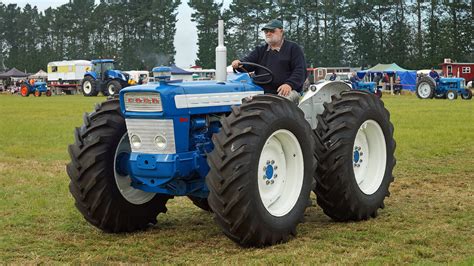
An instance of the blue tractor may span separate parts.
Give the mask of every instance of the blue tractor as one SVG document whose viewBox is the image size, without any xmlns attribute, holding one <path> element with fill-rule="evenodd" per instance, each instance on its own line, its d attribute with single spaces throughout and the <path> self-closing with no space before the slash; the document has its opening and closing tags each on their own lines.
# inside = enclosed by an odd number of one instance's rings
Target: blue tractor
<svg viewBox="0 0 474 266">
<path fill-rule="evenodd" d="M 116 94 L 123 88 L 129 86 L 129 78 L 128 74 L 127 74 L 115 69 L 115 61 L 112 59 L 99 59 L 91 61 L 92 65 L 92 69 L 84 74 L 84 78 L 82 82 L 82 90 L 84 96 L 97 96 L 100 91 L 106 96 L 112 96 Z"/>
<path fill-rule="evenodd" d="M 392 171 L 395 164 L 393 131 L 388 112 L 381 101 L 372 94 L 353 90 L 344 82 L 324 82 L 312 86 L 297 104 L 277 95 L 265 95 L 259 84 L 272 81 L 271 71 L 259 76 L 269 78 L 264 82 L 246 73 L 235 74 L 233 78 L 226 79 L 225 53 L 218 58 L 216 81 L 183 82 L 170 80 L 170 71 L 166 67 L 155 71 L 156 82 L 125 88 L 118 95 L 96 106 L 95 111 L 85 115 L 83 125 L 75 129 L 75 142 L 69 146 L 70 163 L 66 166 L 70 181 L 69 187 L 78 209 L 88 222 L 106 232 L 118 233 L 142 230 L 157 222 L 157 215 L 166 212 L 167 201 L 176 196 L 187 196 L 197 207 L 212 213 L 225 235 L 240 245 L 261 247 L 285 242 L 294 235 L 308 205 L 311 191 L 316 193 L 318 203 L 326 214 L 336 221 L 358 221 L 377 216 L 393 180 Z M 223 22 L 219 21 L 219 52 L 223 52 Z"/>
<path fill-rule="evenodd" d="M 439 78 L 439 80 L 436 80 L 429 76 L 422 76 L 418 81 L 416 85 L 416 94 L 418 98 L 423 99 L 429 99 L 433 98 L 455 100 L 460 95 L 462 99 L 468 100 L 472 99 L 472 93 L 470 89 L 466 88 L 464 78 Z"/>
<path fill-rule="evenodd" d="M 375 82 L 369 82 L 359 81 L 357 82 L 352 82 L 352 88 L 355 90 L 359 90 L 364 91 L 375 94 L 377 97 L 381 98 L 382 96 L 382 91 L 378 89 L 378 88 Z"/>
<path fill-rule="evenodd" d="M 37 82 L 31 83 L 25 82 L 21 84 L 20 91 L 21 96 L 26 97 L 27 97 L 31 94 L 32 94 L 36 97 L 40 97 L 43 93 L 48 97 L 52 95 L 52 94 L 51 90 L 49 90 L 46 84 L 46 82 Z"/>
</svg>

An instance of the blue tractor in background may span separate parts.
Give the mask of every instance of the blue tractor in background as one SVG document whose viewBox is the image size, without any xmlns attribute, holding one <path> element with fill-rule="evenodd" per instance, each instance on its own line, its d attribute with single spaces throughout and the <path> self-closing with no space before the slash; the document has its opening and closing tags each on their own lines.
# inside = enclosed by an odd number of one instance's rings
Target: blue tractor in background
<svg viewBox="0 0 474 266">
<path fill-rule="evenodd" d="M 416 94 L 418 98 L 423 99 L 429 99 L 433 98 L 455 100 L 460 95 L 462 99 L 468 100 L 472 99 L 472 93 L 470 89 L 466 88 L 464 78 L 445 78 L 443 77 L 436 80 L 429 76 L 423 76 L 417 81 L 416 88 Z"/>
<path fill-rule="evenodd" d="M 112 96 L 116 94 L 123 88 L 129 86 L 129 75 L 120 71 L 115 69 L 115 61 L 112 59 L 98 59 L 91 61 L 92 65 L 92 69 L 84 74 L 84 78 L 82 82 L 82 90 L 84 96 L 97 96 L 100 91 L 106 96 Z"/>
<path fill-rule="evenodd" d="M 370 82 L 358 81 L 356 82 L 351 82 L 352 88 L 355 90 L 359 90 L 364 91 L 375 94 L 377 97 L 381 98 L 382 96 L 382 91 L 379 89 L 378 88 L 375 82 Z"/>
<path fill-rule="evenodd" d="M 219 21 L 219 45 L 216 49 L 216 81 L 203 81 L 187 82 L 170 80 L 171 68 L 154 69 L 156 82 L 124 88 L 117 96 L 97 105 L 92 113 L 84 115 L 83 125 L 75 129 L 75 142 L 69 146 L 70 163 L 66 167 L 70 180 L 69 188 L 77 208 L 88 222 L 106 232 L 116 233 L 140 231 L 157 222 L 157 215 L 167 212 L 166 203 L 175 196 L 187 196 L 197 207 L 212 213 L 225 235 L 240 245 L 261 247 L 286 242 L 296 234 L 296 227 L 303 220 L 312 190 L 317 196 L 317 202 L 328 216 L 337 221 L 359 221 L 376 217 L 386 197 L 393 178 L 392 171 L 395 165 L 393 127 L 382 101 L 372 94 L 363 91 L 351 90 L 349 84 L 338 81 L 328 81 L 311 86 L 298 104 L 277 95 L 265 95 L 261 85 L 272 82 L 274 76 L 267 67 L 247 62 L 240 63 L 263 69 L 266 73 L 252 76 L 247 73 L 239 73 L 228 79 L 226 70 L 223 22 Z"/>
<path fill-rule="evenodd" d="M 51 96 L 52 94 L 51 90 L 49 90 L 46 84 L 46 82 L 37 82 L 31 83 L 27 82 L 23 82 L 20 88 L 20 92 L 21 96 L 26 97 L 27 97 L 31 94 L 32 94 L 36 97 L 40 97 L 43 93 L 47 96 Z"/>
</svg>

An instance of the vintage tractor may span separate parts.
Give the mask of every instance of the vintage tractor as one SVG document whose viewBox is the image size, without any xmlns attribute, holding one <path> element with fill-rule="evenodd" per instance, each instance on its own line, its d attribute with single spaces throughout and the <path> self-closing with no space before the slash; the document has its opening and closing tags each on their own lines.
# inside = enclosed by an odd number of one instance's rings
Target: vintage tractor
<svg viewBox="0 0 474 266">
<path fill-rule="evenodd" d="M 21 96 L 26 97 L 27 97 L 31 94 L 32 94 L 36 97 L 40 97 L 43 93 L 48 97 L 52 95 L 52 94 L 51 90 L 47 89 L 46 82 L 34 82 L 33 84 L 26 82 L 25 82 L 21 84 L 20 91 Z"/>
<path fill-rule="evenodd" d="M 296 233 L 296 226 L 301 222 L 312 191 L 316 193 L 318 203 L 326 214 L 337 221 L 358 221 L 377 216 L 378 209 L 384 207 L 384 200 L 389 194 L 389 186 L 393 180 L 392 171 L 395 166 L 393 128 L 383 102 L 372 94 L 361 91 L 353 91 L 344 81 L 325 82 L 312 86 L 297 105 L 280 96 L 263 94 L 263 89 L 246 73 L 235 75 L 233 79 L 226 80 L 225 53 L 223 46 L 223 25 L 220 20 L 217 56 L 217 81 L 183 82 L 169 80 L 170 71 L 162 67 L 159 82 L 129 87 L 121 91 L 118 98 L 108 100 L 96 106 L 95 111 L 84 116 L 84 124 L 75 130 L 75 143 L 69 146 L 70 162 L 67 166 L 70 183 L 69 187 L 78 209 L 89 223 L 106 232 L 131 232 L 144 229 L 157 222 L 157 214 L 167 212 L 166 202 L 175 196 L 188 196 L 196 206 L 212 213 L 225 235 L 240 245 L 260 247 L 285 242 Z M 267 82 L 271 82 L 273 73 L 266 71 Z"/>
<path fill-rule="evenodd" d="M 355 90 L 359 90 L 364 91 L 375 94 L 377 97 L 381 98 L 382 96 L 382 91 L 378 89 L 378 88 L 375 82 L 369 82 L 360 81 L 356 82 L 353 82 L 352 84 L 352 88 Z"/>
<path fill-rule="evenodd" d="M 460 95 L 462 99 L 468 100 L 472 99 L 472 93 L 470 89 L 466 88 L 464 78 L 440 78 L 439 81 L 435 81 L 432 77 L 428 76 L 422 76 L 418 81 L 416 85 L 416 95 L 421 99 L 429 99 L 433 98 L 455 100 Z"/>
<path fill-rule="evenodd" d="M 91 61 L 92 65 L 92 69 L 84 74 L 84 78 L 82 82 L 82 90 L 84 96 L 97 96 L 100 91 L 106 96 L 112 96 L 116 94 L 123 88 L 129 86 L 129 75 L 120 71 L 115 69 L 115 61 L 111 59 L 98 59 Z"/>
</svg>

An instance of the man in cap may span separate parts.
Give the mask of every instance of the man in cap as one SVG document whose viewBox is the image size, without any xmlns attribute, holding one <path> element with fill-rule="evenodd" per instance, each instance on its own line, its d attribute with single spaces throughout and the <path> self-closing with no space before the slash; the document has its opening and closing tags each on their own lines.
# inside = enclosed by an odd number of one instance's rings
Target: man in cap
<svg viewBox="0 0 474 266">
<path fill-rule="evenodd" d="M 256 47 L 248 56 L 232 62 L 232 67 L 236 69 L 242 67 L 241 62 L 250 62 L 262 65 L 270 69 L 273 73 L 273 81 L 268 84 L 262 85 L 265 93 L 277 94 L 281 96 L 285 97 L 294 102 L 298 101 L 306 76 L 306 65 L 303 50 L 299 45 L 291 41 L 284 39 L 284 33 L 282 21 L 275 19 L 266 24 L 262 29 L 265 35 L 265 40 L 266 44 Z M 256 75 L 265 74 L 264 70 L 258 68 L 254 68 L 246 65 L 245 69 L 249 71 L 255 71 Z"/>
</svg>

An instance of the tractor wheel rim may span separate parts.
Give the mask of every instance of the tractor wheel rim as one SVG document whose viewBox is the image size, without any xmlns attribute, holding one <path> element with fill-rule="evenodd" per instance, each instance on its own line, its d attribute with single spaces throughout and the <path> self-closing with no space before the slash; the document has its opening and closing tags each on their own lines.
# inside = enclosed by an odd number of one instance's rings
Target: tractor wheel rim
<svg viewBox="0 0 474 266">
<path fill-rule="evenodd" d="M 92 90 L 92 85 L 90 81 L 85 81 L 83 85 L 83 90 L 85 94 L 90 94 Z"/>
<path fill-rule="evenodd" d="M 109 95 L 114 95 L 115 93 L 115 86 L 112 84 L 111 83 L 108 87 L 108 91 Z"/>
<path fill-rule="evenodd" d="M 117 187 L 123 197 L 129 202 L 136 205 L 140 205 L 148 202 L 153 199 L 156 193 L 147 192 L 134 188 L 131 184 L 132 181 L 129 175 L 124 175 L 120 174 L 118 170 L 119 156 L 124 153 L 129 154 L 131 153 L 131 149 L 128 134 L 124 134 L 124 135 L 121 139 L 114 156 L 114 175 Z"/>
<path fill-rule="evenodd" d="M 273 133 L 266 141 L 261 152 L 258 164 L 258 186 L 260 198 L 267 211 L 272 215 L 278 217 L 284 216 L 292 210 L 297 202 L 303 185 L 304 175 L 304 165 L 302 149 L 295 135 L 287 129 L 280 129 Z"/>
<path fill-rule="evenodd" d="M 419 89 L 419 95 L 423 98 L 428 98 L 430 94 L 431 90 L 431 88 L 429 84 L 425 82 L 424 82 L 420 84 Z"/>
<path fill-rule="evenodd" d="M 352 160 L 354 174 L 357 184 L 362 192 L 368 195 L 370 195 L 376 192 L 382 183 L 385 172 L 387 159 L 385 138 L 382 130 L 379 124 L 373 120 L 366 120 L 359 128 L 355 138 L 353 149 L 353 162 Z"/>
<path fill-rule="evenodd" d="M 450 92 L 448 92 L 447 97 L 447 98 L 451 100 L 454 99 L 454 93 Z"/>
<path fill-rule="evenodd" d="M 28 92 L 28 88 L 24 87 L 22 88 L 21 89 L 21 94 L 22 96 L 26 96 L 27 92 Z"/>
</svg>

